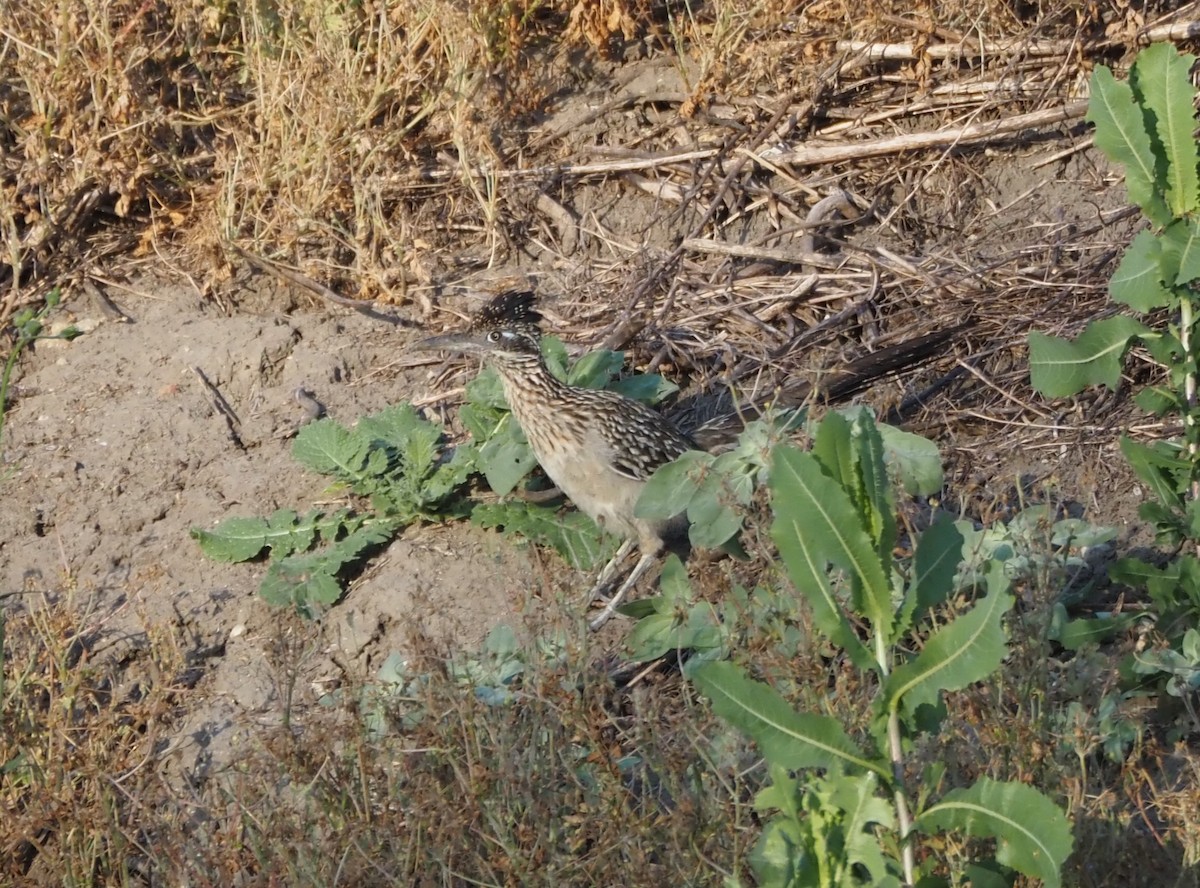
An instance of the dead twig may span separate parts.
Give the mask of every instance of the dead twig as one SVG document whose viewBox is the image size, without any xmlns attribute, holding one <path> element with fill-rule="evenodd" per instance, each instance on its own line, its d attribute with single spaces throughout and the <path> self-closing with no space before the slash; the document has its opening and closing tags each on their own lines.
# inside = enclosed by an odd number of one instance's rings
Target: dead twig
<svg viewBox="0 0 1200 888">
<path fill-rule="evenodd" d="M 246 449 L 238 431 L 240 420 L 236 413 L 220 391 L 207 377 L 203 370 L 197 366 L 191 366 L 191 371 L 202 384 L 212 407 L 224 420 L 230 440 L 240 451 Z"/>
<path fill-rule="evenodd" d="M 999 120 L 925 133 L 915 133 L 863 142 L 831 145 L 809 144 L 799 148 L 770 152 L 763 155 L 773 163 L 800 166 L 813 166 L 932 148 L 952 148 L 960 145 L 991 141 L 1025 131 L 1080 118 L 1086 113 L 1088 101 L 1081 100 L 1068 103 L 1057 108 L 1041 110 Z"/>
<path fill-rule="evenodd" d="M 343 296 L 330 288 L 293 269 L 288 268 L 251 253 L 234 243 L 229 243 L 230 248 L 257 268 L 309 291 L 328 301 L 347 307 L 368 317 L 397 326 L 410 328 L 419 326 L 413 322 L 378 310 L 371 304 Z"/>
</svg>

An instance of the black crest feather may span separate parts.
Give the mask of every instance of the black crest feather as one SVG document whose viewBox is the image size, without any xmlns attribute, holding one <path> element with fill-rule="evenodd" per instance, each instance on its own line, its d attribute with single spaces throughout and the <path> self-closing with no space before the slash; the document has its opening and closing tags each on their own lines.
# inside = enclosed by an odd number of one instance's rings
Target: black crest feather
<svg viewBox="0 0 1200 888">
<path fill-rule="evenodd" d="M 506 291 L 495 296 L 485 305 L 476 318 L 475 326 L 483 329 L 516 328 L 538 328 L 543 316 L 535 309 L 535 295 L 528 291 Z"/>
</svg>

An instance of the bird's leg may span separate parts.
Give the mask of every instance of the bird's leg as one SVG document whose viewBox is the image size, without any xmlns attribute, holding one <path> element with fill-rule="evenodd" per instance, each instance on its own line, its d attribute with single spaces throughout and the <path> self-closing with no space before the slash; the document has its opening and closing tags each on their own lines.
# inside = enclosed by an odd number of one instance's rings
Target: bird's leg
<svg viewBox="0 0 1200 888">
<path fill-rule="evenodd" d="M 636 544 L 634 539 L 626 539 L 609 562 L 603 568 L 585 603 L 585 606 L 596 599 L 612 581 L 621 564 Z"/>
<path fill-rule="evenodd" d="M 599 615 L 589 622 L 590 631 L 596 631 L 600 628 L 613 616 L 624 597 L 656 559 L 657 555 L 653 552 L 644 552 L 632 571 L 618 590 L 610 599 Z M 631 541 L 626 544 L 631 545 Z"/>
</svg>

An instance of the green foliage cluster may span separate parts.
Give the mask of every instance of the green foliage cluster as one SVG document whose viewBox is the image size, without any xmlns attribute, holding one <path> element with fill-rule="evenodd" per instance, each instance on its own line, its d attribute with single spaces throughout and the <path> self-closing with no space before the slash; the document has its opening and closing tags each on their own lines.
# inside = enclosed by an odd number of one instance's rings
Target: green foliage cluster
<svg viewBox="0 0 1200 888">
<path fill-rule="evenodd" d="M 1136 395 L 1138 405 L 1155 416 L 1175 419 L 1182 425 L 1180 438 L 1145 443 L 1126 435 L 1121 440 L 1121 451 L 1155 498 L 1142 504 L 1139 515 L 1155 527 L 1159 540 L 1173 546 L 1190 545 L 1163 566 L 1137 558 L 1122 559 L 1109 571 L 1114 581 L 1146 590 L 1157 611 L 1158 626 L 1171 649 L 1139 656 L 1127 671 L 1133 674 L 1161 676 L 1167 693 L 1179 697 L 1192 716 L 1193 729 L 1200 730 L 1200 718 L 1195 711 L 1195 691 L 1200 689 L 1200 637 L 1195 634 L 1200 615 L 1200 407 L 1196 394 L 1200 367 L 1200 233 L 1200 148 L 1194 136 L 1197 124 L 1190 73 L 1196 58 L 1159 43 L 1139 53 L 1127 83 L 1119 81 L 1103 66 L 1094 71 L 1088 117 L 1096 127 L 1096 146 L 1124 171 L 1128 194 L 1150 224 L 1130 244 L 1108 286 L 1113 301 L 1146 316 L 1166 311 L 1167 323 L 1159 330 L 1124 314 L 1093 322 L 1074 342 L 1034 332 L 1030 337 L 1031 378 L 1035 389 L 1054 397 L 1072 396 L 1092 384 L 1118 387 L 1125 352 L 1138 342 L 1168 371 L 1168 384 L 1149 387 Z"/>
<path fill-rule="evenodd" d="M 965 688 L 997 671 L 1008 650 L 1003 620 L 1013 603 L 1005 562 L 992 558 L 982 580 L 983 596 L 968 610 L 949 620 L 944 610 L 959 586 L 964 537 L 947 515 L 939 515 L 917 541 L 911 563 L 899 563 L 893 554 L 898 538 L 895 497 L 880 432 L 866 412 L 851 419 L 832 413 L 818 425 L 810 454 L 784 444 L 774 449 L 769 482 L 774 519 L 771 532 L 792 586 L 810 606 L 816 630 L 877 687 L 869 737 L 855 739 L 830 715 L 794 711 L 775 687 L 751 678 L 744 667 L 703 656 L 690 661 L 685 671 L 721 715 L 754 739 L 770 768 L 771 780 L 754 801 L 767 822 L 751 861 L 760 886 L 939 885 L 937 855 L 916 855 L 916 844 L 946 830 L 996 840 L 996 858 L 971 867 L 973 884 L 1007 884 L 1006 867 L 1055 885 L 1072 844 L 1067 818 L 1051 801 L 1030 786 L 982 778 L 973 785 L 940 792 L 944 767 L 939 761 L 924 764 L 917 793 L 907 787 L 906 772 L 915 737 L 937 732 L 946 713 L 944 692 Z M 676 577 L 666 593 L 679 598 Z"/>
<path fill-rule="evenodd" d="M 258 557 L 265 549 L 270 551 L 270 563 L 259 592 L 272 605 L 293 605 L 307 616 L 313 616 L 342 596 L 340 575 L 370 552 L 390 541 L 402 527 L 418 519 L 452 516 L 461 508 L 452 497 L 473 470 L 472 451 L 464 448 L 443 460 L 440 429 L 422 418 L 407 403 L 364 418 L 351 430 L 328 418 L 301 428 L 293 445 L 293 455 L 305 467 L 334 479 L 335 490 L 367 499 L 373 514 L 363 515 L 346 508 L 328 512 L 314 509 L 302 516 L 290 510 L 279 510 L 268 518 L 231 517 L 212 530 L 193 529 L 192 534 L 206 555 L 222 562 L 240 562 Z"/>
<path fill-rule="evenodd" d="M 504 497 L 526 481 L 537 464 L 525 436 L 509 412 L 498 376 L 487 369 L 469 384 L 461 418 L 472 439 L 453 448 L 447 457 L 442 429 L 421 417 L 411 405 L 403 404 L 361 419 L 350 429 L 327 417 L 300 429 L 292 448 L 298 463 L 332 479 L 332 494 L 351 498 L 360 508 L 314 509 L 302 515 L 283 509 L 268 517 L 230 517 L 212 529 L 194 528 L 192 534 L 205 554 L 216 560 L 241 563 L 269 553 L 269 564 L 259 592 L 270 604 L 295 606 L 305 616 L 314 617 L 341 597 L 347 576 L 372 552 L 391 541 L 403 527 L 420 520 L 438 521 L 469 516 L 474 523 L 553 547 L 575 568 L 588 570 L 611 555 L 614 545 L 586 515 L 524 501 L 474 502 L 462 495 L 471 476 L 482 475 L 494 492 Z M 570 366 L 562 343 L 547 336 L 543 346 L 550 370 L 572 385 L 611 389 L 654 403 L 676 389 L 658 375 L 620 376 L 623 354 L 604 350 L 588 354 Z"/>
</svg>

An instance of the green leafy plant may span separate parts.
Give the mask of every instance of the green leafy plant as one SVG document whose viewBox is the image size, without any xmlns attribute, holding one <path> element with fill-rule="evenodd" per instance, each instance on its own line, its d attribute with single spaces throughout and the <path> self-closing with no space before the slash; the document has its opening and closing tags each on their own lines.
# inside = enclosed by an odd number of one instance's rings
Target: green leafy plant
<svg viewBox="0 0 1200 888">
<path fill-rule="evenodd" d="M 60 304 L 61 292 L 57 287 L 47 293 L 42 305 L 36 309 L 27 307 L 15 313 L 12 318 L 12 326 L 14 333 L 14 339 L 5 361 L 0 381 L 0 442 L 2 442 L 7 409 L 10 382 L 17 363 L 23 351 L 39 340 L 60 339 L 69 341 L 81 335 L 81 331 L 72 325 L 55 334 L 45 333 L 46 317 Z"/>
<path fill-rule="evenodd" d="M 1165 310 L 1169 319 L 1160 331 L 1129 317 L 1118 316 L 1094 322 L 1073 342 L 1038 333 L 1030 335 L 1031 376 L 1034 387 L 1053 398 L 1073 395 L 1092 384 L 1118 387 L 1124 354 L 1132 343 L 1140 343 L 1168 372 L 1168 383 L 1139 391 L 1135 402 L 1154 416 L 1178 418 L 1182 429 L 1181 438 L 1144 443 L 1124 435 L 1120 450 L 1155 498 L 1141 505 L 1140 516 L 1154 525 L 1160 541 L 1173 545 L 1190 544 L 1194 553 L 1179 554 L 1165 569 L 1136 558 L 1121 559 L 1109 573 L 1115 581 L 1147 589 L 1158 611 L 1158 626 L 1174 649 L 1182 646 L 1186 633 L 1200 618 L 1200 537 L 1200 404 L 1196 398 L 1200 363 L 1200 297 L 1195 284 L 1200 277 L 1200 152 L 1195 137 L 1196 119 L 1189 73 L 1196 59 L 1162 43 L 1141 51 L 1125 83 L 1116 80 L 1110 70 L 1101 66 L 1094 71 L 1088 117 L 1096 127 L 1096 147 L 1123 169 L 1130 199 L 1139 206 L 1150 225 L 1131 242 L 1108 286 L 1112 300 L 1144 315 Z M 1148 672 L 1158 663 L 1178 691 L 1178 669 L 1152 657 L 1139 663 L 1139 671 Z"/>
<path fill-rule="evenodd" d="M 271 605 L 293 605 L 310 617 L 342 596 L 340 575 L 369 552 L 391 540 L 401 528 L 419 519 L 436 519 L 465 512 L 453 497 L 474 468 L 474 450 L 469 445 L 458 448 L 445 460 L 440 447 L 441 429 L 418 416 L 412 405 L 403 404 L 362 419 L 351 430 L 327 418 L 301 428 L 293 445 L 293 456 L 306 467 L 333 478 L 336 489 L 367 499 L 373 514 L 359 514 L 347 508 L 329 512 L 314 510 L 302 516 L 290 510 L 279 510 L 269 518 L 230 517 L 211 530 L 196 528 L 191 532 L 206 555 L 220 561 L 239 562 L 256 558 L 269 549 L 270 563 L 259 592 Z"/>
<path fill-rule="evenodd" d="M 754 495 L 768 479 L 772 452 L 807 418 L 804 411 L 793 411 L 749 423 L 732 449 L 719 455 L 691 451 L 654 473 L 640 499 L 637 512 L 644 517 L 667 518 L 686 512 L 690 522 L 690 542 L 697 546 L 725 549 L 735 555 L 744 554 L 738 541 L 745 513 Z M 670 651 L 688 651 L 706 658 L 726 657 L 730 648 L 749 633 L 776 638 L 793 649 L 803 641 L 796 635 L 794 600 L 766 587 L 750 591 L 736 586 L 718 604 L 694 599 L 682 564 L 669 558 L 663 570 L 659 596 L 628 602 L 619 611 L 639 621 L 630 634 L 629 647 L 633 660 L 652 660 Z M 887 463 L 910 493 L 927 495 L 939 490 L 943 481 L 937 448 L 930 441 L 887 425 L 878 425 Z M 868 413 L 866 407 L 856 406 L 837 411 L 847 421 Z M 807 431 L 812 434 L 819 424 L 811 424 Z"/>
<path fill-rule="evenodd" d="M 982 778 L 970 786 L 941 791 L 942 765 L 932 761 L 925 766 L 918 792 L 909 787 L 907 754 L 919 734 L 937 732 L 945 709 L 944 693 L 968 687 L 997 671 L 1008 649 L 1003 620 L 1013 603 L 1004 563 L 994 560 L 983 575 L 981 599 L 952 620 L 944 609 L 957 587 L 964 538 L 947 515 L 939 515 L 917 541 L 911 563 L 898 563 L 893 554 L 898 537 L 894 488 L 888 476 L 883 439 L 868 412 L 859 412 L 852 420 L 832 413 L 819 424 L 811 454 L 783 445 L 774 450 L 769 481 L 774 518 L 771 532 L 792 586 L 810 605 L 815 629 L 877 686 L 869 737 L 853 738 L 832 716 L 794 711 L 779 692 L 731 662 L 698 662 L 686 671 L 717 713 L 754 739 L 770 768 L 771 782 L 756 797 L 756 807 L 769 818 L 751 861 L 761 886 L 901 885 L 918 883 L 917 843 L 945 829 L 996 841 L 995 862 L 1055 886 L 1072 843 L 1066 817 L 1051 801 L 1030 786 Z M 921 885 L 944 884 L 926 870 Z"/>
<path fill-rule="evenodd" d="M 469 385 L 461 419 L 473 438 L 446 455 L 441 428 L 421 418 L 413 406 L 403 403 L 362 419 L 351 429 L 327 418 L 301 428 L 293 445 L 293 455 L 303 466 L 334 479 L 333 492 L 357 498 L 360 509 L 315 510 L 302 515 L 283 509 L 268 517 L 230 517 L 211 529 L 194 528 L 192 534 L 206 555 L 224 562 L 244 562 L 269 553 L 269 565 L 259 592 L 271 605 L 296 607 L 308 617 L 339 600 L 347 573 L 375 549 L 388 543 L 405 526 L 419 520 L 441 520 L 469 516 L 480 526 L 523 536 L 556 549 L 574 568 L 589 569 L 610 556 L 615 546 L 585 514 L 574 512 L 561 515 L 558 510 L 520 500 L 474 504 L 457 495 L 473 473 L 483 474 L 495 492 L 508 495 L 537 465 L 523 434 L 509 413 L 498 377 L 486 370 Z M 619 378 L 624 355 L 609 351 L 590 352 L 569 368 L 564 347 L 549 337 L 544 346 L 550 368 L 573 385 L 610 388 L 654 403 L 675 389 L 670 383 L 653 374 Z"/>
</svg>

